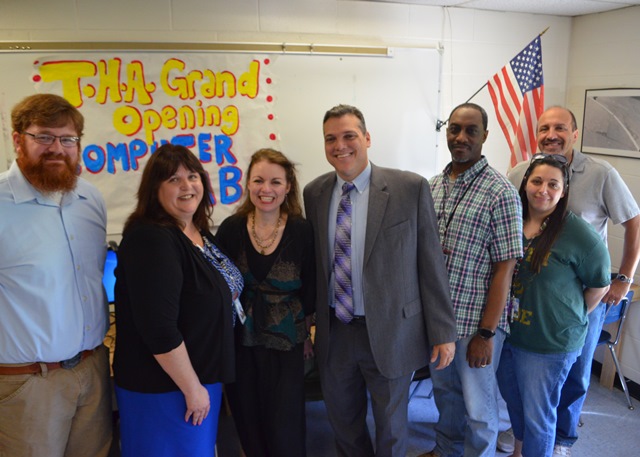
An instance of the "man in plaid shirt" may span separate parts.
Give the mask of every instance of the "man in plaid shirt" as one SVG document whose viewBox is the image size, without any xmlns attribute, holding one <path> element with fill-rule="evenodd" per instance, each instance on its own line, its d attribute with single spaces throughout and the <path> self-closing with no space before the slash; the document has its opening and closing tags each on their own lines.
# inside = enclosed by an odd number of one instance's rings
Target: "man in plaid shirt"
<svg viewBox="0 0 640 457">
<path fill-rule="evenodd" d="M 455 456 L 475 457 L 494 456 L 499 424 L 498 391 L 495 373 L 508 326 L 506 305 L 510 295 L 510 286 L 516 259 L 522 256 L 522 215 L 520 198 L 517 191 L 505 177 L 488 165 L 486 158 L 481 155 L 483 144 L 487 137 L 487 115 L 484 109 L 476 104 L 466 103 L 455 108 L 450 115 L 447 131 L 447 141 L 452 159 L 443 172 L 430 180 L 431 188 L 438 220 L 440 238 L 448 269 L 452 300 L 457 322 L 456 359 L 444 370 L 431 370 L 435 399 L 440 415 L 436 429 L 436 448 L 422 457 Z"/>
</svg>

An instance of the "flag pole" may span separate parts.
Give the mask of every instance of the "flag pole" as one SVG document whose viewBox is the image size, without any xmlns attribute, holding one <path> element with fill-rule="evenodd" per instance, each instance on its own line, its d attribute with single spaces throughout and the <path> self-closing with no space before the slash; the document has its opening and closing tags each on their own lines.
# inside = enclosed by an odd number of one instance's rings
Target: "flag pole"
<svg viewBox="0 0 640 457">
<path fill-rule="evenodd" d="M 436 122 L 436 132 L 440 132 L 442 127 L 448 123 L 449 119 L 442 121 L 438 119 Z M 467 103 L 471 100 L 482 90 L 488 85 L 488 81 L 487 81 L 472 95 L 467 99 L 465 103 Z M 547 32 L 550 27 L 549 25 L 548 27 L 543 30 L 538 36 L 542 36 L 543 35 Z"/>
</svg>

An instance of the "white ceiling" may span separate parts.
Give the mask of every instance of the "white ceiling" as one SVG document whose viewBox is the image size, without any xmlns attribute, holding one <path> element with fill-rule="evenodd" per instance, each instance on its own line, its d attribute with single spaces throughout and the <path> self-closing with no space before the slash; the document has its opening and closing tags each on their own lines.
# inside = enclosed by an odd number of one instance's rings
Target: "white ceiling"
<svg viewBox="0 0 640 457">
<path fill-rule="evenodd" d="M 562 16 L 575 16 L 603 12 L 640 4 L 640 1 L 624 0 L 365 0 L 370 1 L 438 6 L 443 6 L 508 12 L 529 13 Z"/>
</svg>

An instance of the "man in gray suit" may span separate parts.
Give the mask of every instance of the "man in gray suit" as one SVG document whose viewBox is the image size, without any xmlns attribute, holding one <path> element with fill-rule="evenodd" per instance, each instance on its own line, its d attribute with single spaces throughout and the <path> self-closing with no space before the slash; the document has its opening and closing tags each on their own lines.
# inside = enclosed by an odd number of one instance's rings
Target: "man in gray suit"
<svg viewBox="0 0 640 457">
<path fill-rule="evenodd" d="M 367 152 L 371 142 L 362 113 L 353 106 L 339 105 L 325 113 L 323 125 L 326 158 L 336 170 L 318 177 L 305 187 L 304 196 L 307 217 L 314 227 L 317 267 L 317 314 L 316 351 L 325 403 L 335 435 L 337 455 L 347 457 L 394 456 L 405 457 L 407 449 L 407 415 L 409 386 L 413 372 L 431 362 L 437 362 L 436 369 L 446 368 L 453 360 L 456 334 L 446 269 L 437 231 L 436 218 L 428 182 L 417 174 L 378 167 L 369 162 Z M 375 453 L 366 424 L 367 390 L 370 394 L 376 429 Z M 342 265 L 345 254 L 343 243 L 345 213 L 350 221 L 346 253 L 349 267 L 346 274 Z"/>
</svg>

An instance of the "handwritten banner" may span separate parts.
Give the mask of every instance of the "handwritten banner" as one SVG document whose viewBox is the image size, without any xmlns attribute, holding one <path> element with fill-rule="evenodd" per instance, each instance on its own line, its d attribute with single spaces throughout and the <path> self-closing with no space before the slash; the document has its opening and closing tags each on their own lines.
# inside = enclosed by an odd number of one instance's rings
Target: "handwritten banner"
<svg viewBox="0 0 640 457">
<path fill-rule="evenodd" d="M 123 224 L 135 205 L 135 196 L 141 172 L 149 156 L 160 146 L 168 142 L 184 145 L 196 154 L 208 173 L 214 192 L 216 224 L 228 215 L 243 195 L 243 172 L 252 153 L 263 147 L 279 148 L 274 104 L 278 94 L 269 67 L 274 57 L 256 56 L 244 54 L 191 54 L 182 52 L 179 57 L 165 53 L 128 53 L 100 56 L 71 53 L 67 55 L 43 56 L 34 61 L 34 71 L 31 77 L 36 91 L 61 94 L 85 115 L 85 130 L 82 142 L 82 176 L 96 185 L 106 198 L 109 214 L 108 234 L 119 234 Z"/>
</svg>

